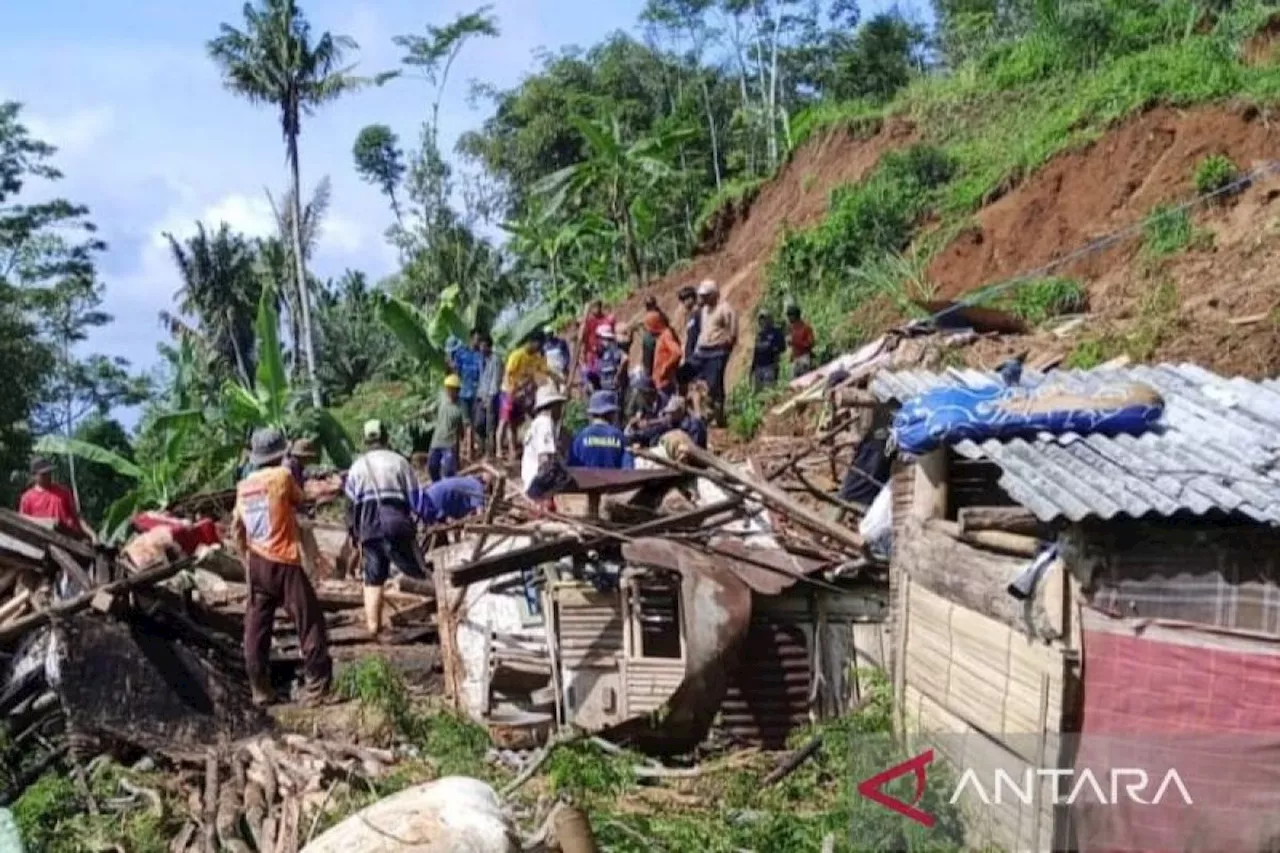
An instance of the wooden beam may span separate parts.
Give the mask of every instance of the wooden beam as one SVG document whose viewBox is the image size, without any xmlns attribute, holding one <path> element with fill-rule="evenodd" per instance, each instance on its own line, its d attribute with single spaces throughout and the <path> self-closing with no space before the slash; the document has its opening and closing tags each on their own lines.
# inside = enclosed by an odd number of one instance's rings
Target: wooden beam
<svg viewBox="0 0 1280 853">
<path fill-rule="evenodd" d="M 961 533 L 959 523 L 938 519 L 930 519 L 924 523 L 926 527 L 935 530 L 956 540 L 974 546 L 1016 556 L 1031 558 L 1037 555 L 1041 549 L 1041 541 L 1033 536 L 1026 536 L 998 531 L 980 531 L 969 533 Z"/>
<path fill-rule="evenodd" d="M 758 496 L 761 502 L 771 509 L 786 514 L 790 520 L 820 535 L 826 536 L 859 553 L 862 549 L 862 538 L 854 531 L 841 525 L 834 524 L 794 499 L 772 484 L 743 475 L 731 464 L 700 448 L 690 447 L 687 452 L 690 458 L 719 473 L 733 482 Z"/>
<path fill-rule="evenodd" d="M 917 459 L 914 466 L 912 516 L 921 520 L 945 518 L 947 513 L 948 489 L 948 449 L 939 448 Z"/>
<path fill-rule="evenodd" d="M 73 578 L 83 591 L 94 590 L 95 584 L 79 561 L 73 557 L 59 545 L 51 544 L 48 549 L 49 556 L 61 569 Z"/>
<path fill-rule="evenodd" d="M 93 559 L 96 552 L 91 544 L 78 540 L 42 525 L 35 521 L 6 508 L 0 508 L 0 531 L 30 545 L 43 550 L 50 544 L 57 544 L 70 553 L 87 560 Z"/>
<path fill-rule="evenodd" d="M 1028 601 L 1020 602 L 1007 593 L 1007 584 L 1027 565 L 1027 558 L 1008 556 L 980 549 L 939 531 L 935 524 L 923 524 L 917 520 L 908 520 L 899 536 L 895 536 L 893 561 L 896 571 L 905 571 L 915 583 L 946 599 L 1011 627 L 1027 635 L 1042 639 L 1059 639 L 1045 612 L 1045 606 L 1061 606 L 1046 603 L 1041 589 Z"/>
<path fill-rule="evenodd" d="M 1033 513 L 1021 506 L 1000 507 L 988 506 L 962 507 L 958 512 L 959 529 L 962 534 L 966 534 L 979 531 L 997 531 L 1025 535 L 1034 535 L 1042 528 L 1042 523 Z"/>
<path fill-rule="evenodd" d="M 55 616 L 64 617 L 80 611 L 90 606 L 96 594 L 100 592 L 111 594 L 152 586 L 168 579 L 189 566 L 193 561 L 189 558 L 143 571 L 101 587 L 14 621 L 0 628 L 0 644 L 6 644 L 21 637 L 34 628 L 47 622 Z"/>
<path fill-rule="evenodd" d="M 502 553 L 461 566 L 448 573 L 452 586 L 459 587 L 518 571 L 527 566 L 539 565 L 600 547 L 612 541 L 622 541 L 661 533 L 686 526 L 695 525 L 737 508 L 742 501 L 735 498 L 680 514 L 664 516 L 642 524 L 615 531 L 598 530 L 595 536 L 583 539 L 567 537 Z"/>
</svg>

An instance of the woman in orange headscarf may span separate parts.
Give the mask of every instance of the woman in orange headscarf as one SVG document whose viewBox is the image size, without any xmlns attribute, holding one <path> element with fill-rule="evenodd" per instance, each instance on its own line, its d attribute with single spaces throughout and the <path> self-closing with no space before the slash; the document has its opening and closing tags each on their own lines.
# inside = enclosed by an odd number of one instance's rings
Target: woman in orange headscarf
<svg viewBox="0 0 1280 853">
<path fill-rule="evenodd" d="M 646 330 L 656 338 L 652 377 L 655 387 L 664 398 L 676 390 L 676 375 L 683 354 L 680 343 L 661 312 L 652 309 L 645 314 L 644 321 Z"/>
</svg>

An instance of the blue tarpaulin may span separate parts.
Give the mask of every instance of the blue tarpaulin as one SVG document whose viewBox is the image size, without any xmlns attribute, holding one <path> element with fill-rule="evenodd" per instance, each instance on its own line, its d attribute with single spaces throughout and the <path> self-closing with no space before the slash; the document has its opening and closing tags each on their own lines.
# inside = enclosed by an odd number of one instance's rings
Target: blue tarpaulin
<svg viewBox="0 0 1280 853">
<path fill-rule="evenodd" d="M 1165 405 L 1157 392 L 1144 384 L 1120 383 L 1086 395 L 1049 382 L 1035 387 L 994 384 L 979 387 L 955 386 L 934 389 L 907 401 L 893 420 L 893 437 L 900 451 L 917 455 L 967 440 L 981 442 L 990 439 L 1005 441 L 1017 438 L 1034 438 L 1041 433 L 1064 434 L 1138 435 L 1149 430 L 1159 421 Z"/>
</svg>

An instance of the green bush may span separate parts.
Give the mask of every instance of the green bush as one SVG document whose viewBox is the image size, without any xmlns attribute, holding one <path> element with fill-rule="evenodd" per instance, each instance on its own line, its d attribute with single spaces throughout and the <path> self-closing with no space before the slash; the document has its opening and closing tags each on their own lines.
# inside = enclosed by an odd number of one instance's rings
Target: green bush
<svg viewBox="0 0 1280 853">
<path fill-rule="evenodd" d="M 744 380 L 730 389 L 726 402 L 725 409 L 727 424 L 730 433 L 740 440 L 749 441 L 757 434 L 763 425 L 769 408 L 777 398 L 779 393 L 778 388 L 755 389 L 749 380 Z"/>
<path fill-rule="evenodd" d="M 952 160 L 938 148 L 918 144 L 905 150 L 884 155 L 877 167 L 864 181 L 835 189 L 826 219 L 812 230 L 786 232 L 771 260 L 767 273 L 770 286 L 768 304 L 777 309 L 786 295 L 800 305 L 822 340 L 844 345 L 853 343 L 842 328 L 849 313 L 880 291 L 858 273 L 861 267 L 879 262 L 886 254 L 903 252 L 909 246 L 938 189 L 950 180 L 955 169 Z"/>
<path fill-rule="evenodd" d="M 1235 163 L 1225 155 L 1218 154 L 1206 156 L 1198 163 L 1194 171 L 1193 179 L 1197 192 L 1201 195 L 1218 192 L 1233 183 L 1239 177 L 1239 170 Z"/>
<path fill-rule="evenodd" d="M 1176 253 L 1185 249 L 1191 244 L 1194 234 L 1192 224 L 1186 210 L 1165 205 L 1160 205 L 1155 208 L 1143 223 L 1144 249 L 1150 256 L 1160 257 Z"/>
</svg>

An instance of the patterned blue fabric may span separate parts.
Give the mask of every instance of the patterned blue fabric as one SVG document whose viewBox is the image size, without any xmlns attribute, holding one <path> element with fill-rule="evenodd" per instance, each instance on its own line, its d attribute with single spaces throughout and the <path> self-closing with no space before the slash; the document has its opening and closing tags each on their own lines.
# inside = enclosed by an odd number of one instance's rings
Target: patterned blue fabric
<svg viewBox="0 0 1280 853">
<path fill-rule="evenodd" d="M 1082 400 L 1081 396 L 1056 385 L 1046 384 L 1036 387 L 1008 387 L 1001 385 L 937 388 L 907 401 L 895 417 L 892 430 L 898 449 L 913 455 L 924 454 L 944 445 L 953 445 L 966 440 L 980 442 L 990 439 L 1005 441 L 1017 438 L 1033 438 L 1041 432 L 1114 435 L 1143 433 L 1158 422 L 1163 412 L 1163 402 L 1156 397 L 1154 402 L 1126 394 L 1132 385 L 1101 389 L 1096 395 L 1097 405 L 1086 407 L 1069 407 L 1071 399 Z M 1018 408 L 1062 395 L 1065 407 L 1038 412 L 1022 412 Z"/>
</svg>

